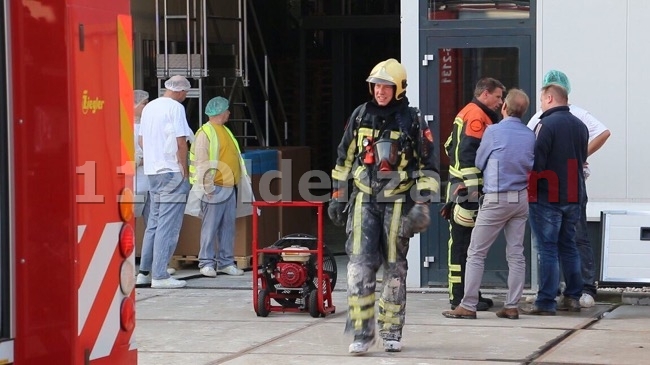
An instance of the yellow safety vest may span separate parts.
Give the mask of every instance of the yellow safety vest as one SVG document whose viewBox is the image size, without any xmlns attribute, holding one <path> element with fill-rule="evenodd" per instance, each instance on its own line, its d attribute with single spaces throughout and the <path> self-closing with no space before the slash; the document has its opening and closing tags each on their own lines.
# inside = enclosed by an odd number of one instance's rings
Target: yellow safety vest
<svg viewBox="0 0 650 365">
<path fill-rule="evenodd" d="M 198 137 L 198 134 L 202 132 L 205 133 L 209 141 L 209 150 L 208 154 L 211 167 L 216 168 L 218 160 L 219 141 L 216 131 L 210 123 L 206 123 L 196 132 L 195 137 Z M 197 181 L 196 162 L 196 158 L 193 146 L 189 152 L 189 156 L 190 160 L 189 169 L 190 174 L 189 179 L 190 184 L 194 185 Z M 240 162 L 241 174 L 243 176 L 247 176 L 245 165 L 237 140 L 229 129 L 230 128 L 224 127 L 236 146 Z"/>
</svg>

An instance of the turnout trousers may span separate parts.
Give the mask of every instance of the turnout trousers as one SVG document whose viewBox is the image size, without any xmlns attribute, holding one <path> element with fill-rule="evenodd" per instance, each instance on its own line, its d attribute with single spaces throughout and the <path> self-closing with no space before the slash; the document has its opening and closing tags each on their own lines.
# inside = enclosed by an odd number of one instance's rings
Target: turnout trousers
<svg viewBox="0 0 650 365">
<path fill-rule="evenodd" d="M 405 199 L 386 202 L 378 202 L 376 197 L 357 191 L 353 192 L 348 208 L 349 212 L 346 228 L 347 236 L 346 249 L 349 259 L 347 270 L 348 296 L 349 309 L 345 332 L 352 332 L 356 336 L 374 337 L 377 325 L 382 339 L 401 340 L 405 316 L 406 297 L 407 253 L 412 232 L 406 232 L 403 217 L 413 203 L 405 203 Z M 379 311 L 375 324 L 375 303 L 376 273 L 383 264 L 383 285 L 378 303 Z"/>
</svg>

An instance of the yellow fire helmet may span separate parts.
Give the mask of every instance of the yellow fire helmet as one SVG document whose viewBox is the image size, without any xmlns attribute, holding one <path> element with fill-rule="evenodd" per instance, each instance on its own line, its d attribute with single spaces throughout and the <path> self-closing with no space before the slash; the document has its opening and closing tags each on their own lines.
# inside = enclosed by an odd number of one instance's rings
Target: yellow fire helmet
<svg viewBox="0 0 650 365">
<path fill-rule="evenodd" d="M 456 223 L 462 226 L 467 227 L 474 227 L 477 214 L 478 210 L 469 210 L 464 208 L 459 204 L 455 204 L 453 212 L 453 218 Z"/>
<path fill-rule="evenodd" d="M 369 83 L 369 91 L 372 96 L 373 94 L 373 84 L 382 84 L 395 86 L 395 99 L 398 100 L 405 96 L 407 84 L 407 77 L 405 68 L 395 59 L 391 58 L 391 59 L 386 60 L 379 63 L 374 67 L 366 81 Z"/>
</svg>

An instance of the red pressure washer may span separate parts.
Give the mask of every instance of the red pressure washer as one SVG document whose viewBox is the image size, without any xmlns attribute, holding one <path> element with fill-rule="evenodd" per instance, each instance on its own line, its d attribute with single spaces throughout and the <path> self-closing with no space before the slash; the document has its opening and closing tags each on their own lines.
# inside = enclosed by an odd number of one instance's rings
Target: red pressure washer
<svg viewBox="0 0 650 365">
<path fill-rule="evenodd" d="M 323 202 L 267 202 L 257 201 L 252 203 L 254 212 L 252 221 L 253 229 L 252 247 L 253 255 L 253 303 L 256 314 L 262 317 L 267 317 L 270 312 L 303 312 L 308 311 L 313 318 L 324 317 L 330 313 L 335 313 L 335 307 L 332 302 L 332 292 L 336 283 L 337 269 L 334 257 L 323 242 Z M 305 234 L 293 234 L 285 236 L 267 248 L 259 249 L 258 234 L 258 217 L 255 213 L 260 207 L 312 207 L 317 208 L 318 220 L 317 237 Z M 262 265 L 258 263 L 260 253 L 263 254 Z"/>
</svg>

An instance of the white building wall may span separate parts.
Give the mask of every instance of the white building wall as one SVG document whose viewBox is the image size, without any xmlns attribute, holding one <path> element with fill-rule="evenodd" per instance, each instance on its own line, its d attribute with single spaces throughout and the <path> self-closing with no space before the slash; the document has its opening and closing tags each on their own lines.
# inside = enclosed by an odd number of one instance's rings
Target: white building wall
<svg viewBox="0 0 650 365">
<path fill-rule="evenodd" d="M 648 64 L 650 49 L 645 45 L 644 38 L 650 31 L 650 25 L 647 21 L 650 11 L 650 1 L 642 0 L 609 1 L 605 0 L 537 0 L 537 90 L 541 87 L 542 75 L 550 69 L 559 69 L 567 74 L 571 82 L 570 102 L 588 110 L 609 128 L 612 134 L 603 148 L 589 158 L 592 175 L 587 181 L 589 199 L 588 216 L 592 219 L 598 218 L 601 210 L 616 209 L 639 209 L 650 210 L 650 189 L 645 187 L 650 180 L 650 145 L 645 108 L 646 88 L 650 83 Z M 535 97 L 539 108 L 539 91 Z"/>
<path fill-rule="evenodd" d="M 628 199 L 642 199 L 647 203 L 650 199 L 650 145 L 649 141 L 650 135 L 650 123 L 648 116 L 648 89 L 650 85 L 650 49 L 647 45 L 647 37 L 650 32 L 650 1 L 642 0 L 628 0 L 627 23 L 627 78 L 628 82 L 626 95 L 627 123 L 626 143 L 628 160 L 627 167 L 628 174 L 627 187 Z"/>
<path fill-rule="evenodd" d="M 406 69 L 407 73 L 407 96 L 411 106 L 419 107 L 419 78 L 420 66 L 419 59 L 420 55 L 419 48 L 419 22 L 417 1 L 409 0 L 401 0 L 401 57 L 400 61 Z M 417 288 L 421 287 L 420 278 L 421 273 L 420 252 L 420 235 L 416 234 L 410 241 L 407 259 L 410 263 L 406 283 L 408 288 Z"/>
</svg>

